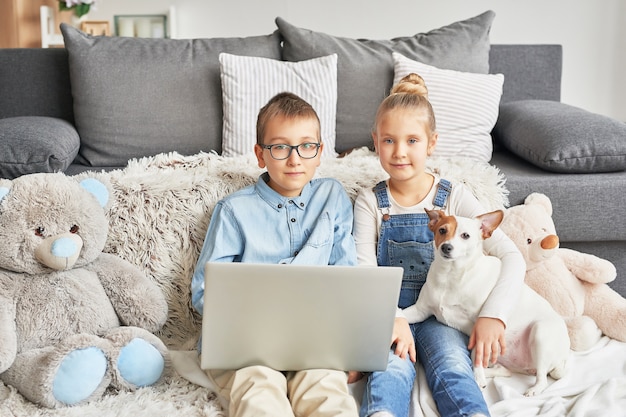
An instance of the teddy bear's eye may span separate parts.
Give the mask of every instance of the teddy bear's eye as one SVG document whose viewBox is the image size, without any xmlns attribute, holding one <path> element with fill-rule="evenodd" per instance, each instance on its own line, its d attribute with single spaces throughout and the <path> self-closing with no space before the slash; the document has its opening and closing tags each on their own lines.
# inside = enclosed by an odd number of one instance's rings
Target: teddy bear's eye
<svg viewBox="0 0 626 417">
<path fill-rule="evenodd" d="M 528 245 L 532 244 L 532 239 L 530 238 L 527 239 L 527 244 L 530 244 Z"/>
<path fill-rule="evenodd" d="M 78 225 L 74 225 L 69 229 L 70 233 L 74 234 L 78 233 L 79 229 L 79 226 Z"/>
<path fill-rule="evenodd" d="M 42 237 L 45 231 L 45 228 L 40 226 L 35 229 L 35 235 L 41 237 Z"/>
</svg>

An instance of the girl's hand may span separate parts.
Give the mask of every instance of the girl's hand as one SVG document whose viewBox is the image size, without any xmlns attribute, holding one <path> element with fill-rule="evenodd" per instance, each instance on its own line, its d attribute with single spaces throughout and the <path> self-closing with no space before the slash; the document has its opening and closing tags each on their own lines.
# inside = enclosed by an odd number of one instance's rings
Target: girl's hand
<svg viewBox="0 0 626 417">
<path fill-rule="evenodd" d="M 401 317 L 396 317 L 394 321 L 391 344 L 393 347 L 395 344 L 395 349 L 394 353 L 401 358 L 404 359 L 409 355 L 410 360 L 414 363 L 416 362 L 416 350 L 413 336 L 407 320 Z"/>
<path fill-rule="evenodd" d="M 474 365 L 481 367 L 488 367 L 490 362 L 495 365 L 499 355 L 504 355 L 506 350 L 506 344 L 504 335 L 505 329 L 504 323 L 500 320 L 495 318 L 479 317 L 474 326 L 469 340 L 468 349 L 475 349 Z"/>
</svg>

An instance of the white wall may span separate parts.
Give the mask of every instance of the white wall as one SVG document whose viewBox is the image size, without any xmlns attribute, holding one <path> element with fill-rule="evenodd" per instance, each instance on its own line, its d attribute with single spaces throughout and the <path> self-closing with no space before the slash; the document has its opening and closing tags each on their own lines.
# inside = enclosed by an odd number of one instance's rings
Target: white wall
<svg viewBox="0 0 626 417">
<path fill-rule="evenodd" d="M 178 38 L 248 36 L 272 33 L 276 28 L 273 18 L 280 16 L 297 26 L 338 36 L 378 39 L 411 35 L 429 30 L 479 14 L 488 9 L 495 10 L 496 16 L 491 32 L 491 43 L 519 43 L 562 44 L 564 49 L 564 61 L 562 91 L 563 102 L 626 121 L 626 81 L 622 78 L 626 71 L 626 6 L 624 0 L 472 0 L 388 0 L 382 1 L 338 0 L 134 0 L 99 0 L 97 11 L 90 13 L 90 19 L 112 19 L 113 14 L 164 13 L 171 4 L 176 7 Z"/>
</svg>

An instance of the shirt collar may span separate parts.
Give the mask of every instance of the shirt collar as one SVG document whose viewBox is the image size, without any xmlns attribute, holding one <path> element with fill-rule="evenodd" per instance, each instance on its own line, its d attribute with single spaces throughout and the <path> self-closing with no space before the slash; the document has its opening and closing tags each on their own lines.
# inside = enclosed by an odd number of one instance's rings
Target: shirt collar
<svg viewBox="0 0 626 417">
<path fill-rule="evenodd" d="M 255 187 L 257 193 L 266 203 L 277 211 L 288 204 L 292 204 L 299 209 L 304 210 L 308 204 L 312 194 L 312 188 L 310 180 L 304 187 L 300 196 L 292 197 L 286 197 L 281 195 L 272 189 L 267 183 L 269 180 L 269 174 L 266 172 L 260 175 Z"/>
</svg>

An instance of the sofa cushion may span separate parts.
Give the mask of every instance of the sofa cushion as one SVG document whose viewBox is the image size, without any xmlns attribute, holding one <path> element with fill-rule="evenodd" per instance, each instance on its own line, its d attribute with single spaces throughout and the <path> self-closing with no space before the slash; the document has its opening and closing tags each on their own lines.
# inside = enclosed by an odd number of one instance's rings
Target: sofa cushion
<svg viewBox="0 0 626 417">
<path fill-rule="evenodd" d="M 494 136 L 498 142 L 515 154 L 533 164 L 548 171 L 564 173 L 585 173 L 622 171 L 626 169 L 626 124 L 614 119 L 559 102 L 538 100 L 523 100 L 501 104 L 500 114 L 494 130 Z"/>
<path fill-rule="evenodd" d="M 48 173 L 64 171 L 70 165 L 77 155 L 80 147 L 80 139 L 78 133 L 72 124 L 62 119 L 49 117 L 30 116 L 0 119 L 0 178 L 12 179 L 22 175 L 43 172 Z"/>
<path fill-rule="evenodd" d="M 81 137 L 80 162 L 92 166 L 125 166 L 128 159 L 176 150 L 183 154 L 194 154 L 203 150 L 221 152 L 222 120 L 222 97 L 218 55 L 223 52 L 280 59 L 280 40 L 278 34 L 241 38 L 192 39 L 185 40 L 113 37 L 93 37 L 63 23 L 62 28 L 65 44 L 69 54 L 70 76 L 76 125 Z"/>
<path fill-rule="evenodd" d="M 371 128 L 378 105 L 391 89 L 393 77 L 393 63 L 391 52 L 395 51 L 424 63 L 442 68 L 471 72 L 489 73 L 489 32 L 495 13 L 490 10 L 480 15 L 424 33 L 386 40 L 354 39 L 334 36 L 296 27 L 278 16 L 276 23 L 283 40 L 282 58 L 287 61 L 299 61 L 337 53 L 338 57 L 338 92 L 337 139 L 336 150 L 340 152 L 371 143 Z"/>
<path fill-rule="evenodd" d="M 337 54 L 298 62 L 286 62 L 264 58 L 240 56 L 223 53 L 219 55 L 222 82 L 224 123 L 222 148 L 224 156 L 234 156 L 254 153 L 253 149 L 256 142 L 256 123 L 259 111 L 274 95 L 286 91 L 296 94 L 308 102 L 315 110 L 320 120 L 321 128 L 320 134 L 325 144 L 322 156 L 334 157 L 337 91 Z"/>
<path fill-rule="evenodd" d="M 428 89 L 428 96 L 434 111 L 439 138 L 433 156 L 451 157 L 460 156 L 467 157 L 483 162 L 489 162 L 493 151 L 491 133 L 497 119 L 504 78 L 503 74 L 480 74 L 441 69 L 409 59 L 394 51 L 394 85 L 411 72 L 421 75 Z"/>
</svg>

